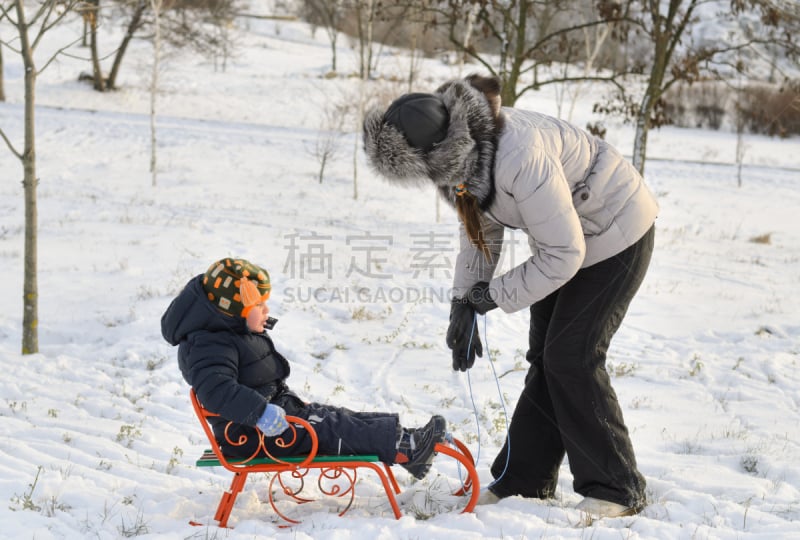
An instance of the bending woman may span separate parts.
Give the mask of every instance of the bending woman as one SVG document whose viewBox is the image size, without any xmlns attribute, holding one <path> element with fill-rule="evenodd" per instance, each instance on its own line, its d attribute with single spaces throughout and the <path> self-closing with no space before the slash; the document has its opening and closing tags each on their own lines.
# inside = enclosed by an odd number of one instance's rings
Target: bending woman
<svg viewBox="0 0 800 540">
<path fill-rule="evenodd" d="M 452 351 L 453 369 L 465 371 L 483 351 L 474 316 L 499 307 L 506 313 L 528 308 L 531 316 L 527 357 L 530 367 L 509 428 L 509 436 L 490 469 L 495 479 L 479 502 L 490 503 L 509 496 L 553 498 L 561 462 L 567 454 L 576 492 L 585 497 L 577 507 L 595 517 L 636 514 L 645 506 L 645 482 L 637 467 L 631 440 L 605 366 L 607 349 L 646 273 L 653 248 L 657 202 L 636 169 L 609 144 L 564 121 L 535 112 L 501 107 L 499 80 L 473 75 L 445 83 L 433 93 L 411 93 L 397 98 L 386 111 L 372 110 L 365 119 L 363 130 L 365 152 L 372 168 L 392 182 L 409 185 L 430 181 L 458 212 L 460 227 L 460 251 L 456 260 L 447 344 Z M 502 275 L 494 275 L 507 227 L 527 234 L 531 257 Z"/>
</svg>

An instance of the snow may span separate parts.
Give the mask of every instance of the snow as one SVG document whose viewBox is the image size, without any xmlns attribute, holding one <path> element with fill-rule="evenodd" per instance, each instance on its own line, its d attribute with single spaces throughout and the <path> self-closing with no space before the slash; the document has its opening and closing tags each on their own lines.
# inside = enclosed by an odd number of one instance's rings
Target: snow
<svg viewBox="0 0 800 540">
<path fill-rule="evenodd" d="M 24 221 L 21 165 L 7 149 L 0 151 L 0 274 L 4 303 L 0 316 L 0 536 L 7 538 L 348 538 L 369 540 L 399 538 L 784 538 L 796 535 L 800 516 L 800 371 L 800 224 L 800 158 L 797 141 L 748 136 L 742 187 L 736 187 L 735 134 L 668 128 L 650 134 L 647 179 L 660 201 L 656 252 L 647 278 L 609 352 L 609 368 L 648 487 L 649 506 L 638 516 L 583 523 L 566 462 L 554 501 L 512 498 L 459 515 L 460 500 L 448 494 L 460 481 L 453 461 L 440 455 L 429 477 L 418 483 L 398 468 L 405 517 L 395 522 L 375 477 L 361 474 L 354 508 L 341 518 L 330 501 L 289 510 L 304 523 L 281 529 L 266 501 L 268 478 L 251 478 L 233 512 L 229 531 L 213 525 L 213 511 L 231 476 L 220 468 L 197 468 L 194 463 L 206 446 L 171 349 L 160 336 L 159 316 L 184 284 L 218 258 L 236 254 L 268 267 L 275 287 L 270 304 L 279 322 L 272 335 L 293 366 L 290 385 L 306 398 L 358 409 L 396 411 L 406 425 L 418 425 L 440 412 L 476 456 L 483 486 L 492 480 L 487 469 L 501 445 L 523 379 L 527 313 L 489 313 L 484 334 L 494 370 L 485 356 L 467 375 L 452 372 L 444 338 L 448 315 L 447 294 L 456 245 L 454 214 L 442 205 L 438 224 L 433 189 L 400 189 L 373 176 L 358 153 L 358 200 L 353 200 L 353 134 L 348 134 L 320 185 L 311 153 L 327 107 L 355 102 L 359 87 L 354 77 L 326 78 L 329 45 L 302 23 L 240 21 L 240 51 L 223 73 L 211 61 L 183 53 L 166 60 L 158 102 L 158 185 L 153 188 L 149 171 L 149 44 L 134 42 L 123 65 L 119 91 L 100 95 L 75 79 L 86 67 L 75 58 L 62 58 L 39 77 L 37 88 L 37 141 L 39 188 L 39 354 L 20 355 Z M 18 148 L 22 141 L 22 69 L 18 58 L 5 50 L 7 103 L 0 104 L 0 126 Z M 428 90 L 456 74 L 455 69 L 426 59 L 417 89 Z M 609 124 L 608 139 L 628 154 L 632 148 L 631 127 Z M 520 104 L 553 114 L 557 104 L 548 92 L 527 95 Z M 408 71 L 404 55 L 386 52 L 379 69 L 387 76 Z M 526 243 L 510 234 L 504 268 L 526 256 Z M 50 34 L 42 46 L 53 49 L 71 40 L 79 25 Z M 576 123 L 587 123 L 596 89 L 576 106 Z M 342 40 L 342 74 L 355 72 L 355 55 Z M 388 96 L 405 91 L 403 84 L 381 83 Z"/>
</svg>

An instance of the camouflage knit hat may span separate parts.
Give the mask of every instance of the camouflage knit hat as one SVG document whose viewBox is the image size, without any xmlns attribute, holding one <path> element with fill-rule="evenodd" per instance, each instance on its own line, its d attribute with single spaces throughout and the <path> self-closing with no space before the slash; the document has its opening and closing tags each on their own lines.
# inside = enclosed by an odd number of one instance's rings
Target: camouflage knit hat
<svg viewBox="0 0 800 540">
<path fill-rule="evenodd" d="M 246 317 L 253 306 L 268 299 L 271 289 L 269 275 L 266 270 L 243 259 L 231 258 L 225 258 L 211 264 L 203 278 L 203 286 L 208 298 L 219 310 L 228 315 Z"/>
</svg>

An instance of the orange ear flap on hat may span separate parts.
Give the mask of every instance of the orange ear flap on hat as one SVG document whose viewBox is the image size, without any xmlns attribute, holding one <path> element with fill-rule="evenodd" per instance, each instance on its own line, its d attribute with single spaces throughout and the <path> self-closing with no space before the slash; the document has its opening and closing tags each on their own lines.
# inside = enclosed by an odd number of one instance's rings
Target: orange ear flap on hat
<svg viewBox="0 0 800 540">
<path fill-rule="evenodd" d="M 250 307 L 258 303 L 259 303 L 261 295 L 259 293 L 257 287 L 253 282 L 246 278 L 241 278 L 239 287 L 241 302 L 245 308 Z"/>
<path fill-rule="evenodd" d="M 223 313 L 230 316 L 237 316 L 246 317 L 253 306 L 268 299 L 270 295 L 271 287 L 268 271 L 244 259 L 232 258 L 224 258 L 212 264 L 203 277 L 203 287 L 210 302 Z"/>
<path fill-rule="evenodd" d="M 242 311 L 242 317 L 246 317 L 253 306 L 266 300 L 269 296 L 270 291 L 268 290 L 263 296 L 259 291 L 256 283 L 246 278 L 240 279 L 239 292 L 241 302 L 244 307 Z"/>
</svg>

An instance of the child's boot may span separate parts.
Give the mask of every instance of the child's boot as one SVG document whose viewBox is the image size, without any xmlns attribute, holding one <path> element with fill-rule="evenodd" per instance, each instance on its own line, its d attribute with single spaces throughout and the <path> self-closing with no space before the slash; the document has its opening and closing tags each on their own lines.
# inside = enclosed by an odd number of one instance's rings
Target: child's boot
<svg viewBox="0 0 800 540">
<path fill-rule="evenodd" d="M 446 429 L 446 420 L 441 416 L 435 414 L 423 428 L 401 429 L 398 442 L 396 462 L 402 466 L 417 479 L 422 479 L 429 472 L 435 454 L 434 450 L 435 444 L 445 441 Z"/>
</svg>

